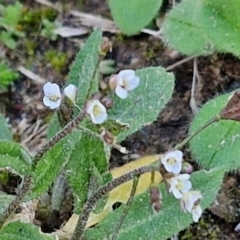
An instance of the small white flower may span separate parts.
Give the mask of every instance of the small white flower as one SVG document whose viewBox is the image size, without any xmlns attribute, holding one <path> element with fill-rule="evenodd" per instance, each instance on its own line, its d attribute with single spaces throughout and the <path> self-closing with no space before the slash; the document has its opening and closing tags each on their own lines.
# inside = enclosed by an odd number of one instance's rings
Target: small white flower
<svg viewBox="0 0 240 240">
<path fill-rule="evenodd" d="M 110 80 L 110 86 L 115 89 L 115 91 L 116 95 L 122 99 L 123 99 L 127 98 L 128 94 L 128 92 L 133 90 L 138 86 L 140 82 L 140 78 L 135 75 L 135 71 L 133 70 L 123 70 L 118 73 L 118 74 L 113 76 Z"/>
<path fill-rule="evenodd" d="M 76 97 L 77 91 L 77 87 L 75 85 L 71 84 L 68 85 L 68 86 L 64 88 L 64 95 L 68 97 L 67 98 L 71 100 L 71 104 L 74 105 Z"/>
<path fill-rule="evenodd" d="M 62 98 L 59 86 L 55 83 L 52 83 L 48 82 L 43 86 L 44 96 L 43 101 L 44 105 L 50 108 L 51 109 L 55 109 L 59 107 L 61 103 L 61 98 Z"/>
<path fill-rule="evenodd" d="M 190 175 L 189 174 L 182 174 L 175 176 L 169 179 L 167 179 L 167 181 L 170 185 L 169 192 L 172 193 L 173 193 L 174 197 L 178 199 L 182 198 L 183 194 L 184 193 L 188 192 L 191 188 L 192 187 L 192 183 L 189 181 L 190 177 Z"/>
<path fill-rule="evenodd" d="M 180 173 L 180 172 L 182 168 L 182 163 L 183 159 L 182 158 L 183 154 L 182 152 L 178 150 L 173 150 L 175 151 L 166 152 L 168 153 L 164 154 L 161 160 L 161 162 L 164 166 L 167 172 L 173 173 L 176 174 Z"/>
<path fill-rule="evenodd" d="M 199 203 L 199 201 L 203 198 L 202 194 L 198 191 L 191 191 L 184 193 L 181 200 L 180 205 L 181 203 L 181 208 L 185 211 L 189 211 L 187 212 L 192 213 L 192 215 L 194 222 L 198 222 L 199 218 L 200 218 L 202 213 L 202 209 Z"/>
<path fill-rule="evenodd" d="M 106 109 L 104 105 L 98 100 L 94 99 L 95 100 L 91 100 L 88 102 L 86 110 L 89 115 L 90 115 L 92 122 L 96 124 L 100 124 L 106 121 L 107 117 L 108 117 Z"/>
</svg>

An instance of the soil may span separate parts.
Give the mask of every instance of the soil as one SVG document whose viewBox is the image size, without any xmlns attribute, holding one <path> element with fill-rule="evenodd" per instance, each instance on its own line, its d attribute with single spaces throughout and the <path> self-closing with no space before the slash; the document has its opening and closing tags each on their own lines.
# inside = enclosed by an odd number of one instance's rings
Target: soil
<svg viewBox="0 0 240 240">
<path fill-rule="evenodd" d="M 188 128 L 194 116 L 190 103 L 193 72 L 193 60 L 190 60 L 172 69 L 176 79 L 175 91 L 171 100 L 160 114 L 156 121 L 130 136 L 122 144 L 130 151 L 129 155 L 124 155 L 115 150 L 112 153 L 110 168 L 120 166 L 133 160 L 138 156 L 144 156 L 157 153 L 161 153 L 170 149 L 187 135 Z M 19 79 L 9 86 L 7 91 L 1 91 L 0 95 L 1 111 L 9 121 L 15 140 L 19 142 L 33 153 L 46 141 L 46 134 L 47 124 L 52 112 L 42 105 L 42 84 L 30 79 L 21 73 Z M 55 42 L 39 35 L 29 33 L 27 38 L 35 43 L 31 53 L 28 52 L 26 39 L 19 39 L 19 47 L 14 51 L 3 48 L 11 66 L 16 68 L 20 66 L 25 66 L 47 81 L 56 82 L 62 86 L 66 82 L 68 69 L 79 47 L 85 40 L 88 34 L 79 37 L 59 38 Z M 222 187 L 217 198 L 219 204 L 213 204 L 209 209 L 205 211 L 199 223 L 192 225 L 178 235 L 179 239 L 185 240 L 204 239 L 219 239 L 223 240 L 240 239 L 240 234 L 234 231 L 235 226 L 240 222 L 239 203 L 240 190 L 239 185 L 240 175 L 236 172 L 227 174 Z M 187 58 L 166 47 L 158 38 L 143 33 L 132 37 L 128 37 L 118 34 L 104 32 L 105 36 L 109 37 L 113 45 L 113 52 L 106 57 L 115 61 L 117 70 L 133 68 L 137 69 L 149 66 L 160 66 L 167 67 L 185 58 Z M 210 56 L 197 58 L 197 65 L 200 81 L 195 91 L 196 106 L 200 107 L 215 96 L 240 87 L 240 63 L 239 59 L 229 54 L 215 54 Z M 105 0 L 81 0 L 72 2 L 56 0 L 51 3 L 64 3 L 64 13 L 57 13 L 57 18 L 67 26 L 81 27 L 81 23 L 68 13 L 72 8 L 95 15 L 101 15 L 110 18 L 110 13 Z M 62 219 L 59 223 L 59 213 L 54 213 L 51 219 L 38 218 L 36 223 L 42 226 L 42 230 L 48 232 L 60 226 L 71 215 L 71 209 L 67 203 Z M 57 53 L 64 53 L 67 60 L 58 68 L 46 58 L 46 52 L 53 50 Z M 13 177 L 7 185 L 2 186 L 2 190 L 12 194 L 20 180 Z M 37 9 L 46 7 L 36 2 L 26 0 L 22 2 L 26 8 Z M 184 150 L 185 157 L 197 167 L 187 146 Z M 55 222 L 54 226 L 48 223 Z"/>
</svg>

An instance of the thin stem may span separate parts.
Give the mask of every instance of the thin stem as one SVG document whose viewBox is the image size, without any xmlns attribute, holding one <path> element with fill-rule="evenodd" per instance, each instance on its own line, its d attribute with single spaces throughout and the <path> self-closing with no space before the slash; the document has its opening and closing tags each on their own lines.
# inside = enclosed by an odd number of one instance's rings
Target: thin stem
<svg viewBox="0 0 240 240">
<path fill-rule="evenodd" d="M 222 118 L 218 115 L 216 115 L 202 126 L 199 128 L 189 136 L 186 138 L 181 142 L 174 147 L 175 150 L 180 149 L 194 137 L 206 128 L 215 122 L 219 121 Z"/>
<path fill-rule="evenodd" d="M 84 232 L 86 227 L 89 216 L 98 201 L 99 200 L 105 195 L 114 189 L 126 182 L 131 180 L 135 177 L 139 175 L 143 174 L 147 172 L 157 171 L 160 170 L 156 167 L 152 166 L 145 166 L 140 168 L 139 168 L 125 174 L 113 180 L 102 187 L 88 199 L 84 206 L 82 213 L 79 217 L 77 224 L 72 237 L 71 240 L 82 240 L 84 236 Z"/>
<path fill-rule="evenodd" d="M 136 192 L 139 179 L 139 176 L 137 176 L 133 179 L 133 183 L 130 195 L 127 202 L 122 214 L 116 227 L 112 237 L 112 240 L 116 240 L 117 238 L 117 236 L 124 221 L 129 211 L 133 201 L 134 196 Z"/>
<path fill-rule="evenodd" d="M 61 140 L 67 135 L 72 132 L 75 127 L 83 120 L 86 114 L 86 112 L 85 110 L 80 113 L 79 113 L 77 117 L 70 122 L 61 130 L 51 139 L 46 143 L 45 143 L 42 147 L 36 154 L 33 160 L 32 168 L 34 170 L 37 164 L 43 155 L 51 148 Z"/>
<path fill-rule="evenodd" d="M 165 68 L 167 69 L 164 70 L 169 71 L 173 70 L 175 67 L 179 66 L 184 63 L 193 59 L 197 57 L 196 55 L 192 56 L 191 56 L 183 59 Z"/>
<path fill-rule="evenodd" d="M 23 179 L 22 185 L 20 190 L 19 192 L 16 196 L 11 202 L 8 206 L 3 212 L 0 217 L 0 229 L 1 229 L 3 225 L 8 218 L 16 209 L 19 205 L 19 204 L 25 196 L 29 191 L 31 184 L 32 177 L 30 175 L 26 175 Z"/>
</svg>

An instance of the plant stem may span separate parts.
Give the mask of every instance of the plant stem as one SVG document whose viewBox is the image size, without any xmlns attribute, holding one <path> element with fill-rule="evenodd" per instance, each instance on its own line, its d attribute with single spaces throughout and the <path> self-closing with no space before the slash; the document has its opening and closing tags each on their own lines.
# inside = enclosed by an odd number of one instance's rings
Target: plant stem
<svg viewBox="0 0 240 240">
<path fill-rule="evenodd" d="M 61 140 L 67 135 L 72 132 L 75 127 L 83 120 L 86 114 L 86 111 L 84 110 L 80 113 L 79 113 L 77 117 L 70 122 L 61 130 L 51 139 L 46 143 L 42 146 L 42 148 L 38 151 L 34 157 L 32 166 L 33 170 L 34 170 L 37 164 L 43 155 L 51 148 Z"/>
<path fill-rule="evenodd" d="M 131 205 L 133 201 L 134 196 L 136 192 L 137 187 L 139 179 L 139 176 L 137 176 L 133 179 L 133 183 L 130 195 L 127 202 L 122 214 L 118 223 L 113 234 L 112 239 L 112 240 L 116 240 L 117 238 L 117 236 L 122 225 L 130 209 Z"/>
<path fill-rule="evenodd" d="M 159 171 L 159 167 L 149 166 L 143 166 L 143 167 L 136 169 L 121 176 L 113 180 L 102 187 L 95 192 L 87 201 L 84 206 L 82 213 L 79 217 L 77 224 L 72 237 L 71 240 L 82 240 L 84 236 L 84 232 L 86 227 L 89 216 L 98 201 L 99 200 L 105 195 L 111 191 L 124 183 L 133 179 L 137 176 L 146 173 L 146 172 Z"/>
<path fill-rule="evenodd" d="M 1 229 L 3 225 L 8 218 L 16 209 L 19 205 L 19 204 L 25 196 L 29 191 L 31 185 L 31 181 L 32 179 L 31 175 L 26 175 L 23 179 L 21 188 L 19 192 L 16 196 L 11 202 L 8 206 L 3 212 L 0 217 L 0 229 Z"/>
<path fill-rule="evenodd" d="M 212 118 L 202 126 L 199 128 L 189 136 L 186 138 L 181 142 L 174 147 L 175 150 L 180 149 L 194 137 L 206 128 L 215 122 L 219 121 L 221 119 L 220 115 L 217 115 Z"/>
</svg>

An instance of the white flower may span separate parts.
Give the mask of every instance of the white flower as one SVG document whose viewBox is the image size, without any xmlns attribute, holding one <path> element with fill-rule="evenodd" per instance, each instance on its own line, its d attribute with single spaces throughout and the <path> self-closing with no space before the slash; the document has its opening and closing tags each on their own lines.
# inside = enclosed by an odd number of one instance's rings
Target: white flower
<svg viewBox="0 0 240 240">
<path fill-rule="evenodd" d="M 161 160 L 161 162 L 164 166 L 167 172 L 173 173 L 176 174 L 180 173 L 180 172 L 182 168 L 182 163 L 183 159 L 182 158 L 183 154 L 182 152 L 178 150 L 173 150 L 175 151 L 166 152 L 168 153 L 164 154 Z"/>
<path fill-rule="evenodd" d="M 199 203 L 199 201 L 203 198 L 202 194 L 198 191 L 191 191 L 184 193 L 181 200 L 181 208 L 185 211 L 189 211 L 187 212 L 192 213 L 192 215 L 194 222 L 198 222 L 199 218 L 200 218 L 202 213 L 202 209 Z"/>
<path fill-rule="evenodd" d="M 127 98 L 128 94 L 128 92 L 134 89 L 138 86 L 140 82 L 140 78 L 135 75 L 135 71 L 133 70 L 123 70 L 118 73 L 118 74 L 113 76 L 110 80 L 110 87 L 115 89 L 115 91 L 116 95 L 122 99 L 123 99 Z"/>
<path fill-rule="evenodd" d="M 90 115 L 92 122 L 96 124 L 100 124 L 106 121 L 107 117 L 108 117 L 105 106 L 98 100 L 94 99 L 95 100 L 91 100 L 88 102 L 86 110 L 89 115 Z"/>
<path fill-rule="evenodd" d="M 44 83 L 43 90 L 45 95 L 43 99 L 43 104 L 51 109 L 55 109 L 59 107 L 61 103 L 61 98 L 62 98 L 59 86 L 57 84 L 48 82 L 45 85 Z"/>
<path fill-rule="evenodd" d="M 169 192 L 172 193 L 173 193 L 174 197 L 178 199 L 182 198 L 183 194 L 184 193 L 188 192 L 191 189 L 192 185 L 190 181 L 189 182 L 190 176 L 189 174 L 181 174 L 176 176 L 175 176 L 169 179 L 167 179 L 167 181 L 170 185 Z"/>
<path fill-rule="evenodd" d="M 64 88 L 64 95 L 68 97 L 67 98 L 71 100 L 71 104 L 74 105 L 76 97 L 77 91 L 77 87 L 75 85 L 71 84 L 68 85 L 68 86 Z"/>
</svg>

